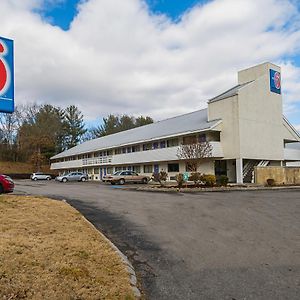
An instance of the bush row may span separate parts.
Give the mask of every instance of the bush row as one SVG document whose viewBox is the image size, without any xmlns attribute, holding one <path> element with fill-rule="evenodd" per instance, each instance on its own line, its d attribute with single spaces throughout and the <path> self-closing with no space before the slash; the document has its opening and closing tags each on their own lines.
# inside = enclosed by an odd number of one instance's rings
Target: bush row
<svg viewBox="0 0 300 300">
<path fill-rule="evenodd" d="M 193 172 L 195 173 L 191 173 L 188 179 L 189 181 L 193 181 L 195 186 L 201 186 L 212 187 L 216 185 L 227 186 L 228 182 L 228 177 L 224 175 L 223 175 L 216 177 L 215 175 L 209 174 L 201 174 L 198 172 Z M 152 174 L 152 180 L 156 182 L 158 182 L 162 185 L 164 185 L 168 178 L 168 173 L 164 172 L 166 171 L 160 171 L 162 172 Z M 180 173 L 175 176 L 175 179 L 179 188 L 182 187 L 185 182 L 184 174 Z"/>
</svg>

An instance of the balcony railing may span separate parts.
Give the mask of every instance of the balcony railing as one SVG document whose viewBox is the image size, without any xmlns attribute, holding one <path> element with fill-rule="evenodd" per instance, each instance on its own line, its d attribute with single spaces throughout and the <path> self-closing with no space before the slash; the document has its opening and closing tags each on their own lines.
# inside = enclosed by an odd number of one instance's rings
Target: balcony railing
<svg viewBox="0 0 300 300">
<path fill-rule="evenodd" d="M 112 161 L 112 156 L 105 156 L 103 157 L 93 158 L 83 159 L 82 162 L 83 166 L 88 166 L 99 165 L 103 165 L 110 164 Z"/>
<path fill-rule="evenodd" d="M 63 162 L 53 163 L 51 165 L 51 169 L 66 169 L 79 168 L 91 166 L 120 165 L 147 163 L 163 161 L 178 161 L 177 153 L 178 151 L 178 147 L 170 147 L 166 148 L 151 150 L 136 152 L 121 154 L 112 156 L 106 156 L 102 157 L 77 160 Z M 212 146 L 212 158 L 220 158 L 224 157 L 222 147 L 220 142 L 209 142 Z"/>
</svg>

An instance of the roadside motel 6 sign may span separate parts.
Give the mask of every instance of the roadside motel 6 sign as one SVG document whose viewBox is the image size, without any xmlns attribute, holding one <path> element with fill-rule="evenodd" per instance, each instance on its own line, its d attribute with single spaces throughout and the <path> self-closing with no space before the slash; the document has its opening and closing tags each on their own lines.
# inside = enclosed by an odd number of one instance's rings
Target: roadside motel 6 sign
<svg viewBox="0 0 300 300">
<path fill-rule="evenodd" d="M 14 45 L 12 40 L 6 38 L 0 37 L 0 112 L 10 113 L 14 112 Z"/>
<path fill-rule="evenodd" d="M 270 88 L 271 92 L 278 93 L 276 94 L 281 94 L 281 76 L 280 72 L 270 69 Z"/>
</svg>

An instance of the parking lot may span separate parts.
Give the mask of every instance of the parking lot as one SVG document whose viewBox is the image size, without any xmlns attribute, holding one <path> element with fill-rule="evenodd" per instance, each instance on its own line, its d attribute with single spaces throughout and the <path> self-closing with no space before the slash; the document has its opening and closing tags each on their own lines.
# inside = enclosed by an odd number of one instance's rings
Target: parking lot
<svg viewBox="0 0 300 300">
<path fill-rule="evenodd" d="M 26 194 L 43 195 L 57 199 L 65 199 L 82 213 L 98 228 L 105 234 L 129 257 L 137 271 L 142 286 L 148 299 L 299 299 L 300 291 L 300 189 L 271 191 L 218 192 L 191 194 L 171 194 L 139 192 L 122 187 L 88 182 L 81 183 L 35 182 L 19 179 L 16 183 L 15 193 Z"/>
</svg>

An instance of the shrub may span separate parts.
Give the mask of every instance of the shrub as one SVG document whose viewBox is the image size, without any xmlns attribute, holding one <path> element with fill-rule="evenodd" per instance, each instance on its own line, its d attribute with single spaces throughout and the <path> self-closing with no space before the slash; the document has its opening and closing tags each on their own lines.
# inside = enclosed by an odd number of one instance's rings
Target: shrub
<svg viewBox="0 0 300 300">
<path fill-rule="evenodd" d="M 219 178 L 219 182 L 221 186 L 227 186 L 229 180 L 227 176 L 225 175 L 221 175 Z"/>
<path fill-rule="evenodd" d="M 183 174 L 180 173 L 175 176 L 175 180 L 177 181 L 177 185 L 180 189 L 182 187 L 184 182 L 184 178 Z"/>
<path fill-rule="evenodd" d="M 207 174 L 208 175 L 204 174 L 201 176 L 201 180 L 205 186 L 211 187 L 215 185 L 216 183 L 216 177 L 215 175 Z"/>
<path fill-rule="evenodd" d="M 164 171 L 160 171 L 159 173 L 153 173 L 151 179 L 156 182 L 159 182 L 162 187 L 165 183 L 168 177 L 168 173 Z"/>
<path fill-rule="evenodd" d="M 265 181 L 267 181 L 267 185 L 270 186 L 274 186 L 275 184 L 275 180 L 271 178 L 270 178 Z"/>
<path fill-rule="evenodd" d="M 199 172 L 194 172 L 193 174 L 192 172 L 189 178 L 189 180 L 194 182 L 196 186 L 198 184 L 201 178 L 201 176 Z"/>
</svg>

